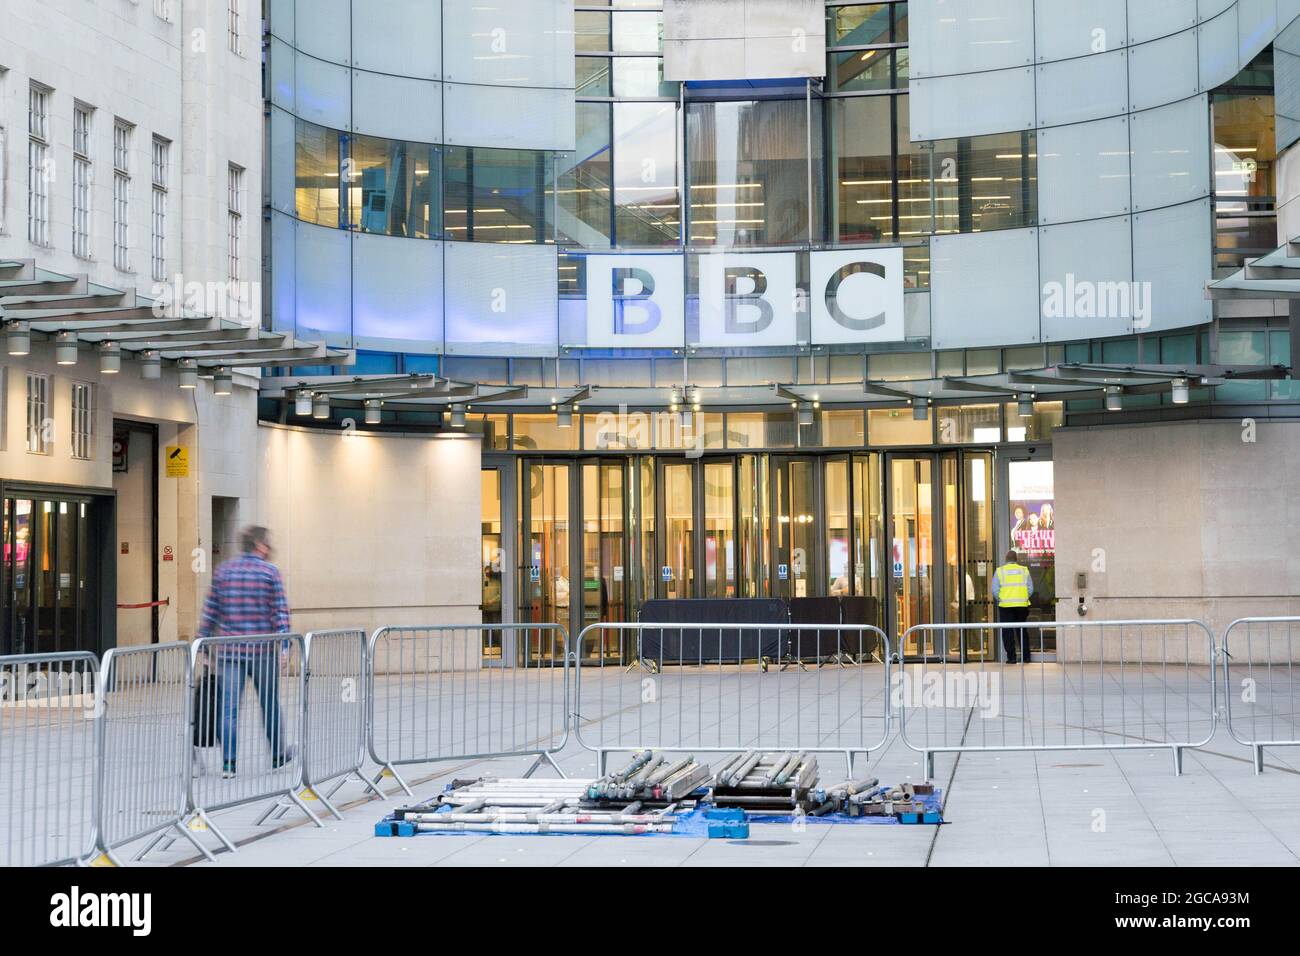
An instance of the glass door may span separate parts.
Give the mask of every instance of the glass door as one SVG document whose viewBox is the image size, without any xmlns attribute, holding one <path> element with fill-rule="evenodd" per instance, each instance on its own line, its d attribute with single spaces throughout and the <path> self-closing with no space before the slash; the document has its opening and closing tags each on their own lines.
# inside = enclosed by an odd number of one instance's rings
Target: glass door
<svg viewBox="0 0 1300 956">
<path fill-rule="evenodd" d="M 735 461 L 729 459 L 720 461 L 706 461 L 703 466 L 703 563 L 702 598 L 732 598 L 737 596 L 735 493 Z"/>
<path fill-rule="evenodd" d="M 91 553 L 90 504 L 83 500 L 8 497 L 4 499 L 4 630 L 0 652 L 14 654 L 98 650 L 93 602 L 97 581 L 92 578 Z"/>
<path fill-rule="evenodd" d="M 521 543 L 519 621 L 527 623 L 559 623 L 573 632 L 572 608 L 582 600 L 581 580 L 575 595 L 572 568 L 570 516 L 573 506 L 571 498 L 574 488 L 574 463 L 526 459 L 520 462 L 519 502 Z M 517 648 L 520 662 L 535 660 L 537 655 L 549 655 L 561 660 L 565 650 L 558 642 L 544 641 L 540 634 L 531 634 L 525 647 Z"/>
<path fill-rule="evenodd" d="M 501 624 L 504 619 L 505 595 L 510 593 L 505 573 L 507 565 L 504 547 L 503 485 L 505 476 L 504 469 L 499 466 L 486 466 L 481 469 L 481 545 L 479 566 L 481 571 L 481 620 L 484 625 Z M 485 662 L 501 662 L 505 656 L 504 635 L 500 631 L 484 630 L 482 652 Z"/>
<path fill-rule="evenodd" d="M 659 525 L 663 530 L 659 559 L 657 595 L 662 598 L 684 598 L 694 596 L 694 500 L 694 463 L 679 461 L 662 461 L 660 468 L 659 483 L 661 488 Z"/>
<path fill-rule="evenodd" d="M 819 505 L 817 460 L 809 458 L 774 458 L 771 464 L 772 488 L 774 596 L 788 599 L 814 596 L 820 576 L 821 535 L 819 531 L 821 510 Z"/>
<path fill-rule="evenodd" d="M 582 469 L 583 530 L 582 539 L 583 575 L 580 626 L 585 627 L 594 623 L 625 621 L 628 561 L 625 512 L 628 505 L 625 484 L 627 465 L 618 461 L 584 462 Z M 599 647 L 594 639 L 579 650 L 584 659 L 618 658 L 619 635 L 616 631 L 604 630 Z"/>
<path fill-rule="evenodd" d="M 999 563 L 996 556 L 993 454 L 989 452 L 962 452 L 961 528 L 959 542 L 965 577 L 961 621 L 969 623 L 987 623 L 995 620 L 995 611 L 991 593 L 992 577 Z M 986 631 L 969 631 L 962 653 L 965 660 L 995 658 L 997 651 L 994 633 Z"/>
<path fill-rule="evenodd" d="M 934 571 L 935 551 L 933 463 L 932 456 L 914 457 L 891 456 L 889 462 L 890 620 L 892 635 L 897 641 L 912 625 L 934 622 Z M 922 642 L 914 635 L 901 645 L 904 657 L 944 657 L 945 648 Z"/>
<path fill-rule="evenodd" d="M 876 452 L 825 459 L 823 470 L 823 494 L 826 536 L 823 589 L 819 594 L 862 597 L 866 602 L 865 623 L 882 625 L 883 582 L 880 557 L 883 551 L 883 521 L 881 511 L 880 455 Z"/>
</svg>

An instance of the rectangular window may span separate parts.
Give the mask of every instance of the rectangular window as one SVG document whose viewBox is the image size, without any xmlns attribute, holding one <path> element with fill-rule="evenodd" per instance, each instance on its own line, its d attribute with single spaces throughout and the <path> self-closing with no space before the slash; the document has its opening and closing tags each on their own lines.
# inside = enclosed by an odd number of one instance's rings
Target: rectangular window
<svg viewBox="0 0 1300 956">
<path fill-rule="evenodd" d="M 243 168 L 231 163 L 228 168 L 228 278 L 233 284 L 241 280 L 241 260 L 243 204 Z"/>
<path fill-rule="evenodd" d="M 228 42 L 230 51 L 238 55 L 243 55 L 242 40 L 242 25 L 241 8 L 242 0 L 228 0 Z"/>
<path fill-rule="evenodd" d="M 82 460 L 92 459 L 94 428 L 93 386 L 90 383 L 73 382 L 71 392 L 71 436 L 72 458 Z"/>
<path fill-rule="evenodd" d="M 91 108 L 77 104 L 74 108 L 73 141 L 73 254 L 81 258 L 90 258 L 91 206 L 92 161 L 91 154 Z"/>
<path fill-rule="evenodd" d="M 130 149 L 133 126 L 118 119 L 114 125 L 114 173 L 113 196 L 113 242 L 114 266 L 121 271 L 130 271 L 129 245 L 129 212 L 131 179 L 130 172 Z"/>
<path fill-rule="evenodd" d="M 49 454 L 52 436 L 48 421 L 49 417 L 50 380 L 47 375 L 28 372 L 26 381 L 27 389 L 27 452 L 37 454 Z"/>
<path fill-rule="evenodd" d="M 48 142 L 48 111 L 50 90 L 34 83 L 29 88 L 28 130 L 29 134 L 28 165 L 28 240 L 39 246 L 49 246 L 49 209 L 48 178 L 49 169 Z"/>
<path fill-rule="evenodd" d="M 166 224 L 168 189 L 169 141 L 154 135 L 152 145 L 151 245 L 151 275 L 154 280 L 164 281 L 166 272 Z"/>
</svg>

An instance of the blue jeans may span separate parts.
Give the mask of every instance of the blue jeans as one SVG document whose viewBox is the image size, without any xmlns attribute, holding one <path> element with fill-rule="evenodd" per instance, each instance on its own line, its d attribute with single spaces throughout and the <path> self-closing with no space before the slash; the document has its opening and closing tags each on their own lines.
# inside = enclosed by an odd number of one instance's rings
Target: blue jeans
<svg viewBox="0 0 1300 956">
<path fill-rule="evenodd" d="M 279 656 L 273 651 L 254 653 L 245 657 L 228 654 L 217 657 L 221 686 L 220 722 L 223 762 L 234 765 L 237 757 L 239 707 L 246 679 L 252 678 L 260 703 L 265 731 L 273 762 L 282 759 L 283 753 L 281 742 L 282 717 L 278 696 L 279 674 Z"/>
</svg>

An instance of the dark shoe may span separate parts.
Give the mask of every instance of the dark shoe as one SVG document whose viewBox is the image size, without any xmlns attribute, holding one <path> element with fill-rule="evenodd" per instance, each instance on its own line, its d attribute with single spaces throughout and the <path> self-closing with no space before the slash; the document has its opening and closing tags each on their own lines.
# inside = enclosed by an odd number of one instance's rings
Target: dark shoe
<svg viewBox="0 0 1300 956">
<path fill-rule="evenodd" d="M 285 764 L 293 760 L 297 752 L 296 746 L 290 744 L 281 755 L 273 757 L 271 764 L 272 769 L 279 769 Z"/>
<path fill-rule="evenodd" d="M 236 774 L 236 764 L 232 761 L 223 762 L 222 779 L 232 779 Z"/>
</svg>

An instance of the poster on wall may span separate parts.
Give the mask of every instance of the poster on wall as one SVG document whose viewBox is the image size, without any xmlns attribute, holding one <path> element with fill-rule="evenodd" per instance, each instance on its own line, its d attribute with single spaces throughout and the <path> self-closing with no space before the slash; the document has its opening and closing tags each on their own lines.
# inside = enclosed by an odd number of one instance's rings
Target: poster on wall
<svg viewBox="0 0 1300 956">
<path fill-rule="evenodd" d="M 1009 463 L 1010 540 L 1013 548 L 1035 563 L 1052 561 L 1055 555 L 1054 496 L 1053 462 L 1025 462 Z"/>
</svg>

